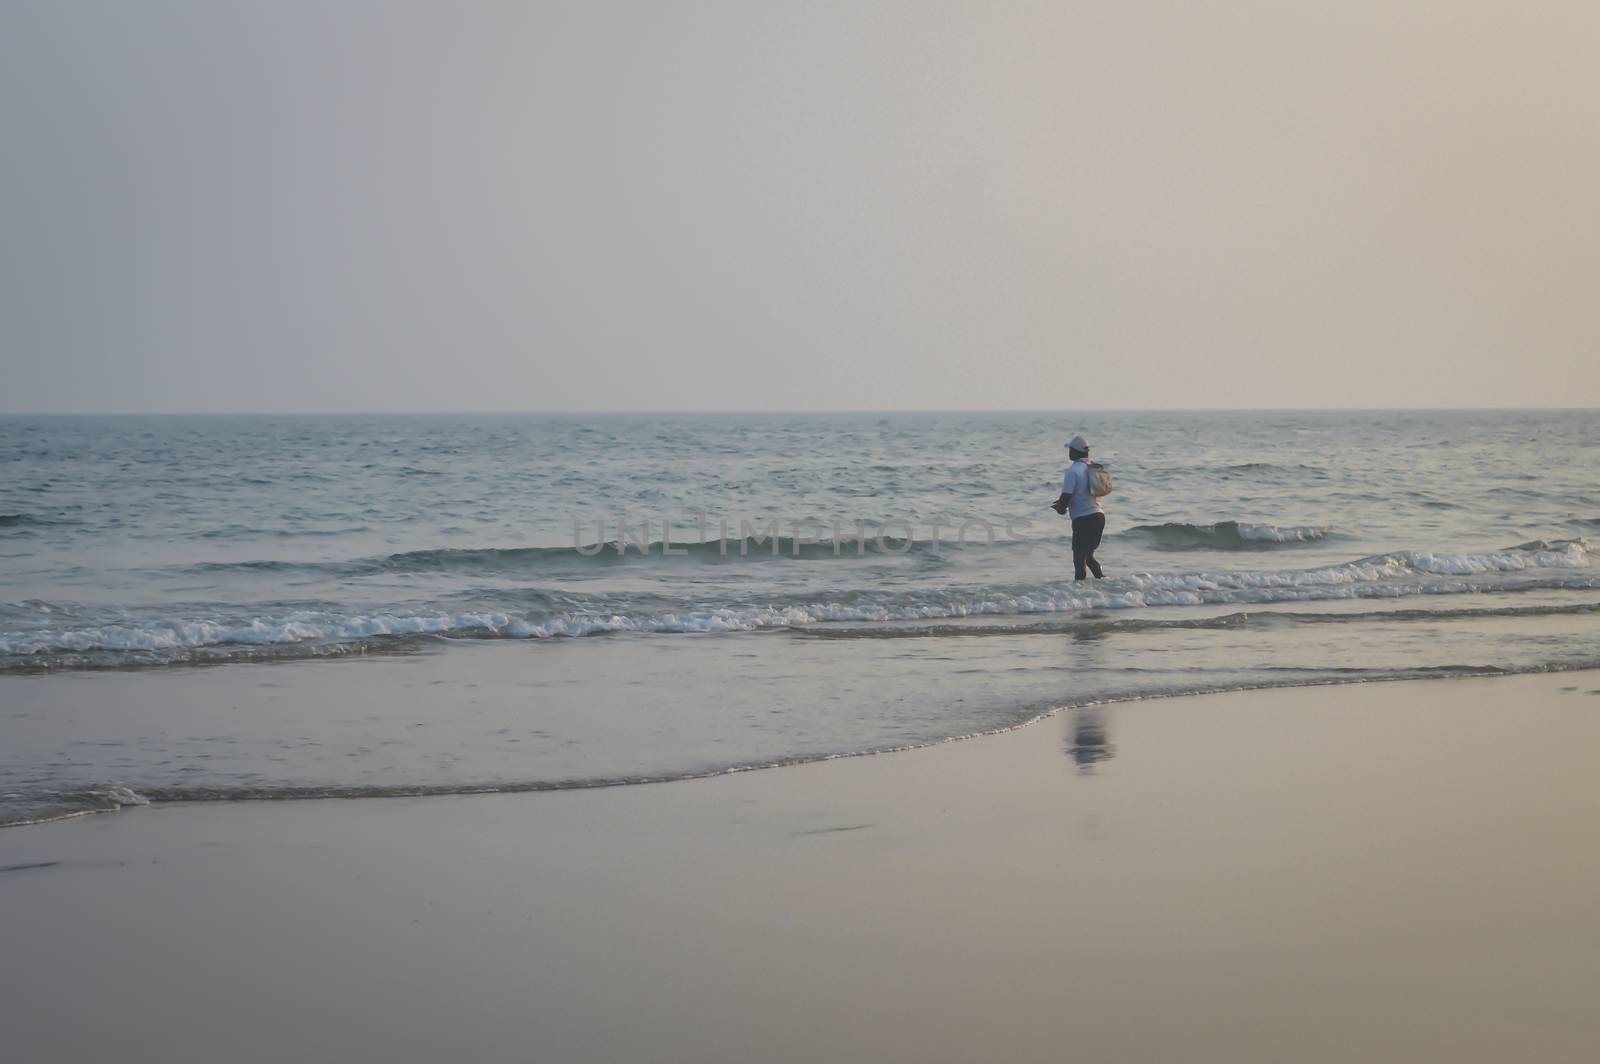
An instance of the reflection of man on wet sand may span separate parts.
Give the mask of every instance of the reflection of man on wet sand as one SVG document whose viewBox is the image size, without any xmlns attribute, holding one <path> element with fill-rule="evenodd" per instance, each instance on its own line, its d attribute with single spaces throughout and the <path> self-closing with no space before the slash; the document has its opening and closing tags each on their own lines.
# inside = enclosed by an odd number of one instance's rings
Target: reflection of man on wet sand
<svg viewBox="0 0 1600 1064">
<path fill-rule="evenodd" d="M 1106 715 L 1102 706 L 1083 706 L 1072 710 L 1067 745 L 1067 751 L 1082 773 L 1092 772 L 1095 764 L 1112 758 L 1116 751 L 1109 739 Z"/>
</svg>

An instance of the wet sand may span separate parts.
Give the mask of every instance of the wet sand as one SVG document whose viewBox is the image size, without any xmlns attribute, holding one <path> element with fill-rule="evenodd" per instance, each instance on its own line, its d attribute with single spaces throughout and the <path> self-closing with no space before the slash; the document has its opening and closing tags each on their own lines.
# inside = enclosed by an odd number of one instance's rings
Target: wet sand
<svg viewBox="0 0 1600 1064">
<path fill-rule="evenodd" d="M 1600 673 L 1281 690 L 1133 703 L 1065 714 L 1017 732 L 921 750 L 672 784 L 524 795 L 161 806 L 0 832 L 0 1046 L 15 1061 L 936 1061 L 1579 1061 L 1600 1058 L 1600 772 Z"/>
</svg>

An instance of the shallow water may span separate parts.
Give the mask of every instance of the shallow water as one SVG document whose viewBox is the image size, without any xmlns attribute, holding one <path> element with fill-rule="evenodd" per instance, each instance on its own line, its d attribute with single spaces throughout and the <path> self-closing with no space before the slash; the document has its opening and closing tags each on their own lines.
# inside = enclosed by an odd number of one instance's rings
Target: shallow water
<svg viewBox="0 0 1600 1064">
<path fill-rule="evenodd" d="M 542 787 L 676 776 L 933 741 L 1022 722 L 1053 707 L 1157 692 L 1584 666 L 1600 660 L 1600 578 L 1583 537 L 1600 528 L 1600 420 L 1591 412 L 0 418 L 0 823 L 135 802 L 141 798 Z M 1108 580 L 1076 585 L 1071 579 L 1069 524 L 1046 508 L 1061 480 L 1062 439 L 1083 431 L 1118 489 L 1106 500 Z M 372 696 L 400 701 L 402 722 L 349 692 L 361 659 Z M 190 692 L 191 704 L 127 693 L 168 687 Z M 287 684 L 273 699 L 229 694 Z M 486 680 L 472 710 L 465 683 Z"/>
</svg>

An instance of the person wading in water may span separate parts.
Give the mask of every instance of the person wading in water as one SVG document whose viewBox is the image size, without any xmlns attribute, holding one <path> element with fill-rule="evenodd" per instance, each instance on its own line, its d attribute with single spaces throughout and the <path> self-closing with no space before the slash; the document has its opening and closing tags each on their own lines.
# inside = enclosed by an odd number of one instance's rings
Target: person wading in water
<svg viewBox="0 0 1600 1064">
<path fill-rule="evenodd" d="M 1065 471 L 1060 497 L 1051 506 L 1060 514 L 1070 513 L 1072 521 L 1072 538 L 1075 579 L 1080 582 L 1086 579 L 1086 570 L 1099 580 L 1105 575 L 1093 552 L 1101 543 L 1105 522 L 1104 510 L 1099 498 L 1093 492 L 1088 443 L 1081 434 L 1066 443 L 1072 462 Z"/>
</svg>

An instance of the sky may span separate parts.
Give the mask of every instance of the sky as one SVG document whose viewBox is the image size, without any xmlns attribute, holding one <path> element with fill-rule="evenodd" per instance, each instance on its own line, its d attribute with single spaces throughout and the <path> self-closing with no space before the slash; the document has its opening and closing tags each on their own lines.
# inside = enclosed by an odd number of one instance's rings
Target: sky
<svg viewBox="0 0 1600 1064">
<path fill-rule="evenodd" d="M 5 0 L 0 6 L 0 412 L 651 410 L 1600 406 L 1600 3 L 1455 0 L 1273 2 L 537 2 Z"/>
</svg>

